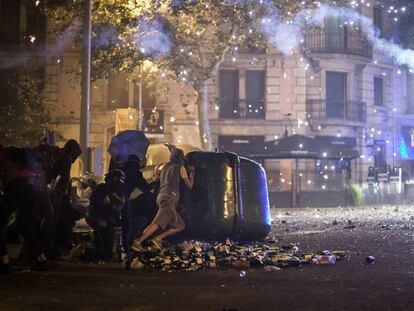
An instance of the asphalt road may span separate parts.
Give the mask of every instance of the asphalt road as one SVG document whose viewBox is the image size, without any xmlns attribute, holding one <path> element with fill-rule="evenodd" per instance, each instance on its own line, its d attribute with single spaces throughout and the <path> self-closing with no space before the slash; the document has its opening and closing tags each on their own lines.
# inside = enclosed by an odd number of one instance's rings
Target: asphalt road
<svg viewBox="0 0 414 311">
<path fill-rule="evenodd" d="M 296 243 L 305 253 L 326 250 L 347 250 L 347 258 L 334 265 L 293 267 L 276 272 L 268 272 L 258 269 L 249 269 L 245 277 L 240 277 L 238 270 L 186 272 L 173 272 L 123 271 L 115 264 L 98 265 L 55 263 L 52 270 L 45 273 L 28 271 L 18 266 L 12 276 L 0 276 L 0 310 L 227 310 L 414 310 L 414 207 L 371 207 L 356 209 L 331 209 L 273 210 L 272 215 L 274 222 L 270 237 L 278 240 L 280 244 Z M 365 259 L 369 254 L 376 257 L 374 264 L 366 264 Z"/>
</svg>

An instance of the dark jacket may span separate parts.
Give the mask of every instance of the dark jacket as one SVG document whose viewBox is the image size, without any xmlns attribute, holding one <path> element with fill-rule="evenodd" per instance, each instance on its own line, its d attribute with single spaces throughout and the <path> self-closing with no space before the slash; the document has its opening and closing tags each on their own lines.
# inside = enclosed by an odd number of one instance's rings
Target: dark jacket
<svg viewBox="0 0 414 311">
<path fill-rule="evenodd" d="M 143 176 L 142 172 L 140 170 L 140 162 L 136 161 L 127 161 L 121 170 L 124 172 L 125 176 L 124 190 L 128 198 L 136 187 L 141 191 L 145 193 L 151 191 L 151 186 L 147 182 Z"/>
</svg>

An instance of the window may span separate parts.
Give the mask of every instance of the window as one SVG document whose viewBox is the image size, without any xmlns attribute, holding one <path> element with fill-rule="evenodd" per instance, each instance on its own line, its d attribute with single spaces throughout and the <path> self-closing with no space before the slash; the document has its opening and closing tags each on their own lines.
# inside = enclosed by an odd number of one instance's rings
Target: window
<svg viewBox="0 0 414 311">
<path fill-rule="evenodd" d="M 345 113 L 347 97 L 346 95 L 347 91 L 347 74 L 340 72 L 326 72 L 326 117 L 334 119 L 344 119 L 346 115 Z"/>
<path fill-rule="evenodd" d="M 219 88 L 220 114 L 220 118 L 237 118 L 240 116 L 239 107 L 239 74 L 237 70 L 220 70 L 219 75 Z"/>
<path fill-rule="evenodd" d="M 46 20 L 44 15 L 42 14 L 40 6 L 35 4 L 35 0 L 27 3 L 27 36 L 35 36 L 35 41 L 31 44 L 30 41 L 25 42 L 29 48 L 41 49 L 45 49 L 46 33 Z"/>
<path fill-rule="evenodd" d="M 108 108 L 112 109 L 121 108 L 128 108 L 129 88 L 129 84 L 128 75 L 125 73 L 118 73 L 118 74 L 110 78 L 108 82 L 107 104 Z"/>
<path fill-rule="evenodd" d="M 410 114 L 414 114 L 414 74 L 408 73 L 407 76 L 407 108 L 406 112 Z"/>
<path fill-rule="evenodd" d="M 246 79 L 245 83 L 246 87 L 246 118 L 265 118 L 265 72 L 261 70 L 247 70 L 246 73 Z"/>
<path fill-rule="evenodd" d="M 326 48 L 332 52 L 340 52 L 346 50 L 347 40 L 347 28 L 343 24 L 343 20 L 338 17 L 330 17 L 325 19 L 324 23 Z"/>
<path fill-rule="evenodd" d="M 375 7 L 373 10 L 373 18 L 374 28 L 379 32 L 379 36 L 382 37 L 383 37 L 383 25 L 382 10 L 381 8 Z"/>
<path fill-rule="evenodd" d="M 19 47 L 20 37 L 20 1 L 0 0 L 0 48 L 5 49 L 16 49 Z"/>
<path fill-rule="evenodd" d="M 382 106 L 384 105 L 383 98 L 383 80 L 382 78 L 374 77 L 374 105 L 378 106 Z"/>
</svg>

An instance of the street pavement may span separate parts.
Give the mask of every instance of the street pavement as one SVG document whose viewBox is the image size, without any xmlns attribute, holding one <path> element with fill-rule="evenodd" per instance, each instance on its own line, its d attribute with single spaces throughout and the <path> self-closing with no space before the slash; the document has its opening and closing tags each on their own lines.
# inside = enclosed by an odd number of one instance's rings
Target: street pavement
<svg viewBox="0 0 414 311">
<path fill-rule="evenodd" d="M 30 272 L 25 267 L 17 266 L 12 276 L 0 276 L 0 310 L 197 310 L 302 310 L 414 310 L 414 206 L 378 206 L 361 208 L 279 209 L 272 210 L 273 225 L 269 238 L 278 240 L 279 245 L 294 243 L 304 252 L 317 252 L 325 250 L 342 250 L 347 252 L 346 258 L 333 265 L 311 265 L 285 268 L 281 271 L 266 272 L 262 269 L 248 269 L 242 278 L 238 270 L 209 270 L 193 272 L 175 272 L 123 271 L 118 264 L 85 264 L 60 262 L 54 263 L 50 272 Z M 366 256 L 375 256 L 375 262 L 370 264 L 366 262 Z"/>
</svg>

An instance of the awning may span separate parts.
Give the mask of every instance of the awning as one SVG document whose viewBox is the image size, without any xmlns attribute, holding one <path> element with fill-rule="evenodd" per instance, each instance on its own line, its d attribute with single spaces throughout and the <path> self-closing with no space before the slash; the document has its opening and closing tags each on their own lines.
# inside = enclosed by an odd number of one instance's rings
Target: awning
<svg viewBox="0 0 414 311">
<path fill-rule="evenodd" d="M 338 144 L 333 140 L 313 138 L 301 135 L 294 135 L 283 138 L 266 142 L 261 146 L 257 146 L 256 151 L 249 154 L 248 157 L 253 158 L 280 159 L 354 159 L 359 157 L 359 152 L 356 150 L 346 146 Z"/>
</svg>

